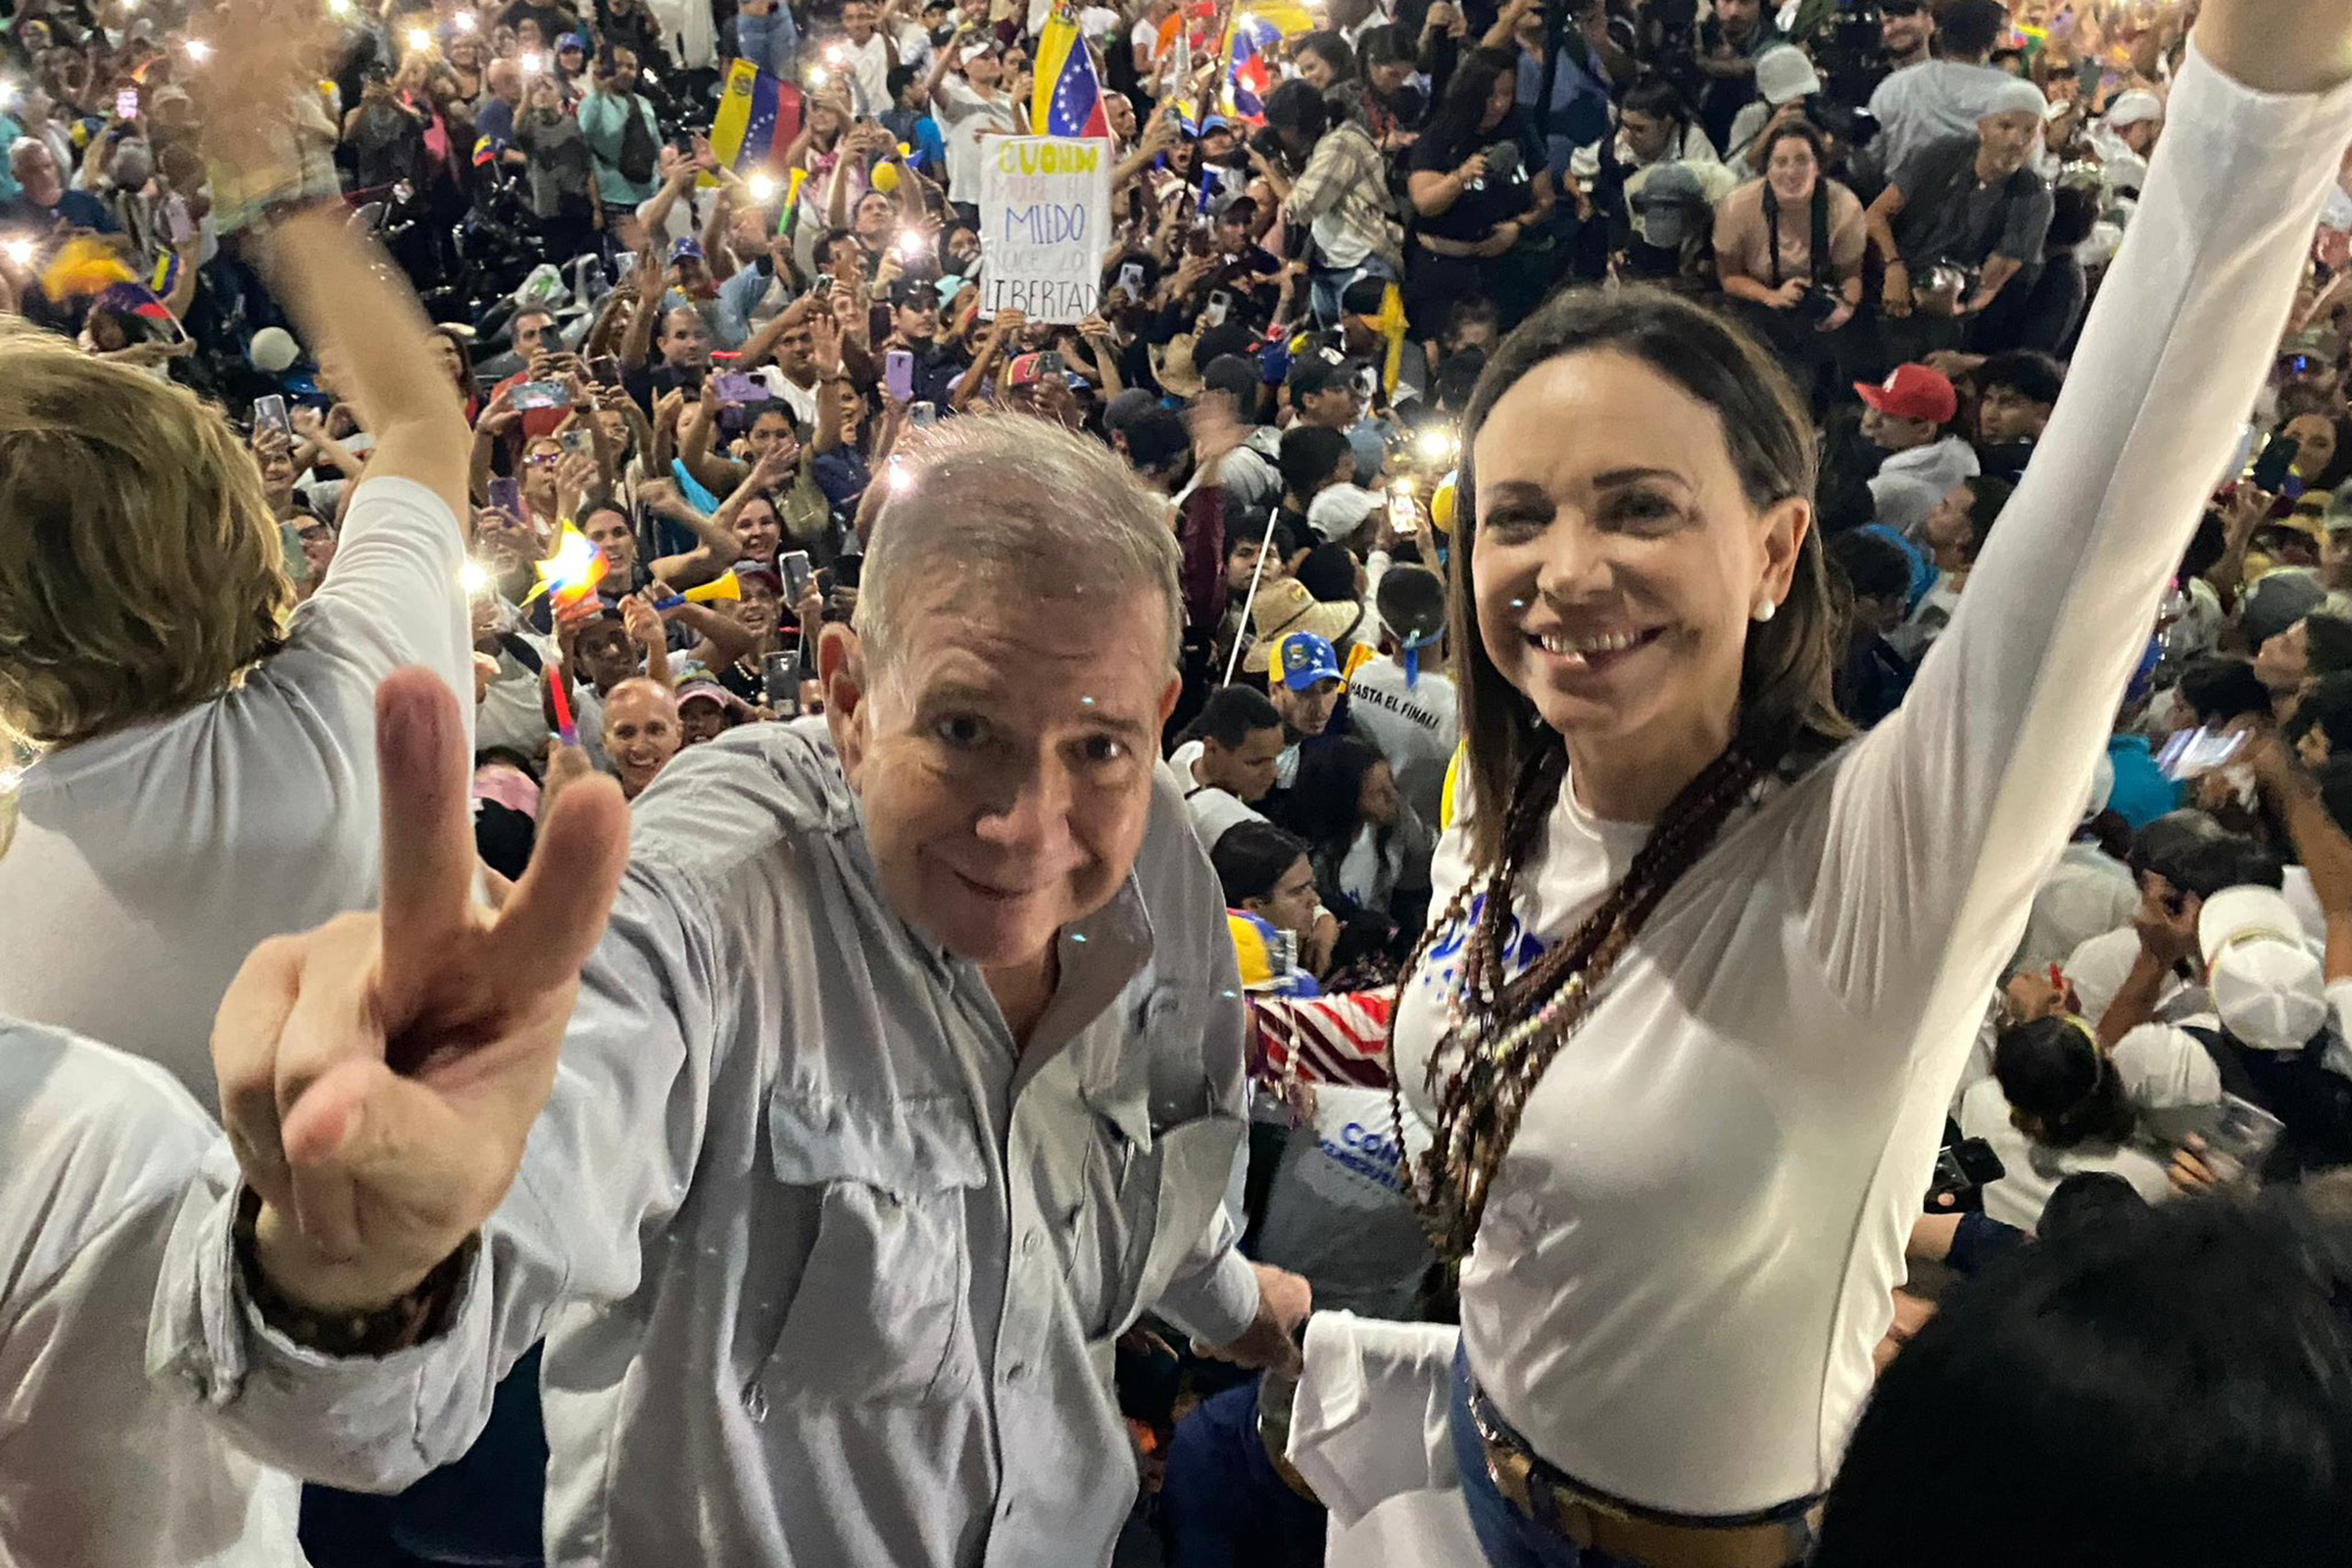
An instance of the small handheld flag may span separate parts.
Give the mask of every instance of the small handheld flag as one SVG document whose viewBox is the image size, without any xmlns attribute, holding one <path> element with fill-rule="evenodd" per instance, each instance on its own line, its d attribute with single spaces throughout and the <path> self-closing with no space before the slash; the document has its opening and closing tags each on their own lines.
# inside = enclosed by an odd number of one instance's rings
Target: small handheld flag
<svg viewBox="0 0 2352 1568">
<path fill-rule="evenodd" d="M 122 264 L 112 247 L 91 237 L 75 237 L 66 242 L 40 275 L 42 289 L 53 301 L 97 295 L 113 285 L 137 282 L 135 275 Z"/>
<path fill-rule="evenodd" d="M 760 69 L 754 62 L 739 59 L 731 64 L 708 139 L 717 161 L 738 172 L 778 163 L 799 133 L 803 112 L 802 94 L 796 85 Z M 716 177 L 705 173 L 699 183 L 715 187 Z"/>
<path fill-rule="evenodd" d="M 558 548 L 551 556 L 535 564 L 538 582 L 525 597 L 525 604 L 545 592 L 559 610 L 578 605 L 593 594 L 610 567 L 602 552 L 587 539 L 568 518 L 563 522 Z"/>
</svg>

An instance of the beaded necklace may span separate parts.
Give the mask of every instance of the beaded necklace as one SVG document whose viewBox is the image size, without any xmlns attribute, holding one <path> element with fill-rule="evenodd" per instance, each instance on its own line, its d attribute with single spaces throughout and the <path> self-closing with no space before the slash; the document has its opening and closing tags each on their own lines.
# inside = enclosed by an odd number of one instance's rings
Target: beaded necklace
<svg viewBox="0 0 2352 1568">
<path fill-rule="evenodd" d="M 1758 773 L 1753 763 L 1736 751 L 1726 751 L 1688 787 L 1638 853 L 1624 877 L 1567 940 L 1514 978 L 1503 970 L 1519 876 L 1541 840 L 1568 769 L 1565 747 L 1551 746 L 1533 758 L 1511 804 L 1498 865 L 1478 889 L 1483 901 L 1446 988 L 1445 1027 L 1425 1065 L 1425 1088 L 1438 1111 L 1433 1139 L 1416 1171 L 1406 1162 L 1407 1191 L 1440 1255 L 1456 1264 L 1471 1251 L 1494 1176 L 1509 1149 L 1528 1100 L 1647 918 L 1683 874 L 1702 857 Z M 1466 879 L 1441 916 L 1430 923 L 1399 983 L 1409 986 L 1438 937 L 1468 917 L 1474 881 Z M 1401 996 L 1390 1018 L 1389 1075 L 1396 1147 L 1404 1150 L 1401 1096 L 1396 1065 L 1396 1024 L 1403 1012 Z"/>
</svg>

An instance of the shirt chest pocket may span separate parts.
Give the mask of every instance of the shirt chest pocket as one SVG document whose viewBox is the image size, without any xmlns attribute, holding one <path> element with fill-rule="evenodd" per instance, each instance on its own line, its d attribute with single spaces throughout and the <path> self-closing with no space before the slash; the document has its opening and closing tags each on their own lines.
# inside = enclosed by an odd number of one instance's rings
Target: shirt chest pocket
<svg viewBox="0 0 2352 1568">
<path fill-rule="evenodd" d="M 1115 1244 L 1121 1257 L 1118 1277 L 1109 1295 L 1110 1314 L 1101 1332 L 1109 1337 L 1125 1331 L 1143 1311 L 1151 1308 L 1206 1237 L 1211 1216 L 1224 1195 L 1244 1128 L 1232 1117 L 1202 1116 L 1156 1130 L 1151 1150 L 1138 1150 L 1116 1126 L 1102 1128 L 1098 1142 L 1113 1193 L 1118 1234 Z"/>
<path fill-rule="evenodd" d="M 1093 1115 L 1089 1177 L 1107 1221 L 1097 1235 L 1102 1265 L 1102 1316 L 1088 1326 L 1098 1336 L 1116 1336 L 1153 1304 L 1206 1235 L 1211 1215 L 1225 1195 L 1244 1128 L 1234 1117 L 1209 1113 L 1205 1085 L 1196 1082 L 1154 1086 L 1147 1073 L 1136 1073 L 1080 1094 Z M 1138 1019 L 1143 1029 L 1167 1028 L 1180 1007 L 1176 992 L 1165 988 L 1152 998 Z"/>
<path fill-rule="evenodd" d="M 771 1097 L 765 1117 L 773 1175 L 815 1210 L 813 1236 L 774 1347 L 758 1380 L 766 1396 L 829 1402 L 922 1402 L 955 1397 L 975 1382 L 976 1350 L 968 1304 L 971 1271 L 966 1214 L 970 1195 L 987 1184 L 987 1165 L 966 1105 L 960 1100 L 904 1101 L 871 1109 L 779 1093 Z"/>
</svg>

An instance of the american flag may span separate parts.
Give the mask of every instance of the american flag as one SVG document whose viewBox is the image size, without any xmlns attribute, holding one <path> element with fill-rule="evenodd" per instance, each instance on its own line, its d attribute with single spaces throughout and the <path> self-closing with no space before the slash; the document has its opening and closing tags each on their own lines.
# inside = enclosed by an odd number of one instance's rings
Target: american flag
<svg viewBox="0 0 2352 1568">
<path fill-rule="evenodd" d="M 1386 1058 L 1389 1019 L 1395 1001 L 1394 987 L 1312 999 L 1251 994 L 1246 1001 L 1254 1041 L 1251 1056 L 1253 1074 L 1266 1081 L 1277 1082 L 1293 1076 L 1304 1082 L 1382 1088 L 1389 1082 Z"/>
</svg>

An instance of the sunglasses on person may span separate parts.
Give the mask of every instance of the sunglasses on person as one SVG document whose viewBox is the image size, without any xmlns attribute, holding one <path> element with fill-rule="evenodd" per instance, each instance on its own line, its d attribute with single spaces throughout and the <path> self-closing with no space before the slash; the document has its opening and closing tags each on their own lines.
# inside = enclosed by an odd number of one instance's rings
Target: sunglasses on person
<svg viewBox="0 0 2352 1568">
<path fill-rule="evenodd" d="M 556 465 L 560 461 L 561 453 L 536 453 L 527 456 L 524 460 L 527 466 L 548 466 Z"/>
</svg>

